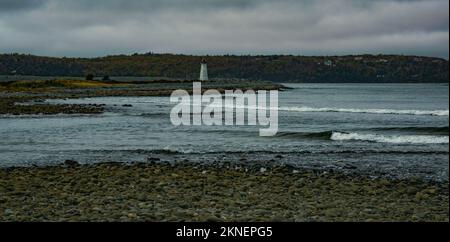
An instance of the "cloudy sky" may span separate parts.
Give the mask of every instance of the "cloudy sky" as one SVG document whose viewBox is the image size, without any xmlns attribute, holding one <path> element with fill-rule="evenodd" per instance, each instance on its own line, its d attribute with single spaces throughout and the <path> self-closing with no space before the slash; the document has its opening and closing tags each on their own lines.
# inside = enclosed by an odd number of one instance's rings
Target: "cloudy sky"
<svg viewBox="0 0 450 242">
<path fill-rule="evenodd" d="M 199 54 L 282 54 L 311 55 L 360 54 L 364 53 L 407 54 L 449 58 L 449 0 L 248 0 L 0 0 L 0 53 L 16 52 L 55 56 L 99 56 L 111 54 L 128 54 L 136 52 L 145 52 Z"/>
</svg>

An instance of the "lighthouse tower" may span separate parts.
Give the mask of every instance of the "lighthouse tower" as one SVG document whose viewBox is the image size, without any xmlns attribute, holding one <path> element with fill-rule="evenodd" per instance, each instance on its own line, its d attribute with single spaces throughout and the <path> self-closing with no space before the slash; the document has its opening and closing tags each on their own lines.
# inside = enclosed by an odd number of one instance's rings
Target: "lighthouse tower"
<svg viewBox="0 0 450 242">
<path fill-rule="evenodd" d="M 199 80 L 202 81 L 208 81 L 208 76 L 207 63 L 205 59 L 203 59 L 201 63 L 201 67 L 200 76 Z"/>
</svg>

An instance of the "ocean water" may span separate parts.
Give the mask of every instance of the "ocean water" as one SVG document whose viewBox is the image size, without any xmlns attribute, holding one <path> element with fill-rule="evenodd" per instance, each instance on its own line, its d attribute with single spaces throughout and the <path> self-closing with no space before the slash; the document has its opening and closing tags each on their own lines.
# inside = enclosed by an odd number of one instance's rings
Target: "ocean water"
<svg viewBox="0 0 450 242">
<path fill-rule="evenodd" d="M 260 137 L 258 126 L 172 126 L 169 112 L 174 105 L 169 102 L 169 97 L 108 97 L 67 100 L 51 100 L 46 102 L 55 103 L 89 103 L 106 104 L 107 112 L 97 115 L 11 116 L 0 116 L 0 163 L 2 167 L 58 164 L 67 159 L 76 160 L 82 163 L 113 161 L 129 162 L 138 161 L 225 163 L 242 162 L 267 164 L 280 163 L 326 171 L 335 170 L 372 176 L 405 177 L 419 177 L 439 181 L 448 181 L 449 151 L 449 84 L 284 84 L 292 89 L 279 93 L 279 133 L 274 137 Z M 122 107 L 130 103 L 133 107 Z"/>
</svg>

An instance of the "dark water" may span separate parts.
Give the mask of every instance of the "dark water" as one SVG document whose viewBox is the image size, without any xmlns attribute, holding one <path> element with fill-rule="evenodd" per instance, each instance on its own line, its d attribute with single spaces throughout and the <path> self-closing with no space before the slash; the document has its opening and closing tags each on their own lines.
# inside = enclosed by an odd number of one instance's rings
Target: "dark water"
<svg viewBox="0 0 450 242">
<path fill-rule="evenodd" d="M 286 84 L 294 89 L 279 93 L 279 134 L 274 137 L 259 137 L 259 127 L 247 126 L 213 126 L 173 127 L 169 119 L 169 113 L 172 106 L 168 97 L 110 97 L 57 101 L 67 103 L 99 103 L 107 105 L 108 113 L 91 116 L 77 115 L 0 117 L 0 166 L 52 165 L 67 159 L 73 159 L 84 163 L 108 161 L 145 161 L 150 158 L 163 161 L 182 160 L 186 162 L 217 162 L 236 161 L 258 163 L 284 163 L 316 169 L 333 169 L 376 176 L 404 177 L 417 176 L 434 180 L 448 180 L 449 88 L 447 84 Z M 131 103 L 134 107 L 121 107 Z"/>
</svg>

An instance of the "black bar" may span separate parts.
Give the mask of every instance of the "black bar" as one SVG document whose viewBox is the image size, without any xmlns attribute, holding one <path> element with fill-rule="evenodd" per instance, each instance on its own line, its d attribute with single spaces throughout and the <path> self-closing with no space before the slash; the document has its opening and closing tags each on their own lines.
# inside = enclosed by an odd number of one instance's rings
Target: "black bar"
<svg viewBox="0 0 450 242">
<path fill-rule="evenodd" d="M 110 238 L 121 241 L 153 241 L 158 238 L 170 241 L 225 241 L 229 240 L 250 241 L 274 241 L 286 240 L 314 242 L 326 239 L 332 241 L 340 239 L 347 241 L 364 241 L 368 240 L 385 241 L 396 239 L 403 241 L 408 238 L 415 239 L 422 239 L 426 241 L 433 241 L 433 239 L 444 239 L 447 235 L 448 223 L 0 223 L 0 232 L 5 233 L 12 232 L 17 240 L 22 236 L 31 236 L 35 239 L 41 237 L 50 240 L 60 241 L 63 237 L 77 240 Z M 13 232 L 12 227 L 24 232 L 20 233 Z M 200 230 L 204 231 L 209 230 L 208 237 L 205 232 L 201 233 Z"/>
</svg>

